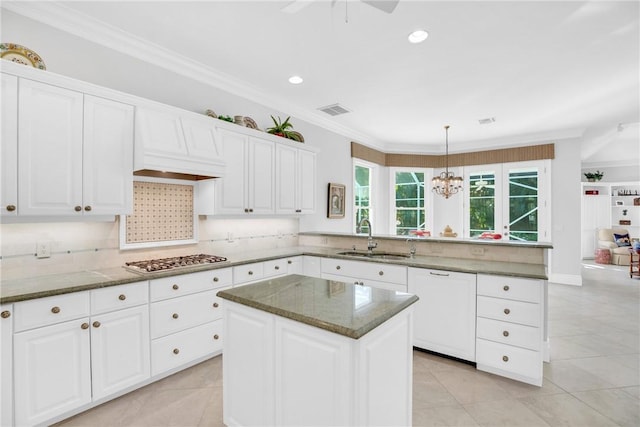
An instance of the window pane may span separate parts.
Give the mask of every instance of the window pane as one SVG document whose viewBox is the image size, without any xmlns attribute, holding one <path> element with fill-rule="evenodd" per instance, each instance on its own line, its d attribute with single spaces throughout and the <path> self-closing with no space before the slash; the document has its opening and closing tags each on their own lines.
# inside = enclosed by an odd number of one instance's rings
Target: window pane
<svg viewBox="0 0 640 427">
<path fill-rule="evenodd" d="M 420 172 L 405 172 L 395 172 L 395 191 L 396 235 L 407 235 L 411 230 L 424 229 L 426 212 L 424 196 L 425 192 L 424 173 Z"/>
<path fill-rule="evenodd" d="M 469 231 L 470 229 L 470 237 L 478 236 L 484 232 L 489 231 L 495 231 L 495 173 L 483 173 L 470 175 L 469 198 L 470 220 Z"/>
<path fill-rule="evenodd" d="M 510 240 L 529 241 L 538 241 L 538 176 L 537 169 L 523 172 L 510 172 L 509 177 L 509 218 Z"/>
<path fill-rule="evenodd" d="M 356 229 L 362 218 L 370 218 L 370 200 L 371 190 L 370 186 L 371 176 L 371 167 L 355 166 L 354 199 L 355 206 L 354 210 L 355 216 L 355 221 Z M 360 232 L 369 233 L 368 227 L 363 227 Z"/>
</svg>

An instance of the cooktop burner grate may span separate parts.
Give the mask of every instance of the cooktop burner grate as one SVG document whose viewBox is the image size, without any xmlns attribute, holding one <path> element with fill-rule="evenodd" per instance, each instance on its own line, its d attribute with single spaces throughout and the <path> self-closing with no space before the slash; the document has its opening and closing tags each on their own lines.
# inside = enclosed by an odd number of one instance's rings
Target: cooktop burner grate
<svg viewBox="0 0 640 427">
<path fill-rule="evenodd" d="M 128 262 L 125 263 L 125 268 L 138 272 L 155 272 L 174 269 L 221 262 L 227 261 L 227 258 L 218 256 L 203 254 L 199 254 L 195 255 L 191 255 L 158 259 Z"/>
</svg>

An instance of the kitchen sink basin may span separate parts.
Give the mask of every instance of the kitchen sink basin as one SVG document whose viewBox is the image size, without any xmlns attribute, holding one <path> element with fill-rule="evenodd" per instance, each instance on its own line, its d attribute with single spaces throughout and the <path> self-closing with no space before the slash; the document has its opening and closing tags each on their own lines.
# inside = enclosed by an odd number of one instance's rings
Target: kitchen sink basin
<svg viewBox="0 0 640 427">
<path fill-rule="evenodd" d="M 408 254 L 404 254 L 383 252 L 374 252 L 372 253 L 356 251 L 337 252 L 338 256 L 339 255 L 351 256 L 363 258 L 380 259 L 397 260 L 408 259 L 412 257 Z"/>
</svg>

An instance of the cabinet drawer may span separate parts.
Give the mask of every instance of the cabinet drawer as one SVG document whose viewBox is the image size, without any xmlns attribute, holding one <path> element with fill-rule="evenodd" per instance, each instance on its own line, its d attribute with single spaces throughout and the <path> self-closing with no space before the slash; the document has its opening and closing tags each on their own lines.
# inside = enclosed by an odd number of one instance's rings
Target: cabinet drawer
<svg viewBox="0 0 640 427">
<path fill-rule="evenodd" d="M 375 281 L 391 283 L 402 285 L 407 285 L 407 268 L 403 266 L 384 264 L 371 262 L 355 261 L 327 258 L 322 258 L 321 263 L 321 271 L 323 274 L 332 274 L 350 277 L 354 279 L 362 280 L 366 279 Z"/>
<path fill-rule="evenodd" d="M 157 302 L 151 304 L 151 338 L 157 338 L 221 318 L 222 312 L 220 305 L 220 298 L 216 296 L 217 290 L 210 291 L 189 295 L 183 297 Z"/>
<path fill-rule="evenodd" d="M 264 277 L 264 266 L 262 262 L 256 263 L 242 265 L 233 267 L 233 281 L 234 285 L 260 280 Z"/>
<path fill-rule="evenodd" d="M 218 320 L 158 339 L 152 341 L 151 348 L 152 370 L 152 375 L 156 375 L 190 362 L 196 359 L 222 350 L 222 320 Z"/>
<path fill-rule="evenodd" d="M 343 276 L 332 274 L 321 274 L 323 279 L 359 285 L 362 281 L 362 285 L 380 289 L 385 289 L 393 291 L 407 292 L 407 285 L 397 284 L 377 281 L 365 279 L 361 280 L 356 280 L 350 277 Z"/>
<path fill-rule="evenodd" d="M 477 316 L 509 322 L 522 324 L 537 327 L 541 327 L 541 306 L 538 304 L 481 296 L 477 296 Z"/>
<path fill-rule="evenodd" d="M 537 303 L 541 303 L 544 290 L 544 280 L 528 279 L 512 277 L 487 275 L 478 274 L 477 279 L 477 289 L 478 295 L 490 296 L 507 299 Z"/>
<path fill-rule="evenodd" d="M 543 361 L 542 360 L 542 353 L 535 351 L 479 339 L 476 341 L 476 361 L 479 369 L 484 365 L 491 367 L 520 376 L 531 378 L 542 378 Z"/>
<path fill-rule="evenodd" d="M 91 307 L 91 311 L 92 315 L 99 314 L 135 306 L 147 303 L 149 298 L 148 285 L 148 281 L 138 282 L 125 285 L 109 287 L 90 291 Z"/>
<path fill-rule="evenodd" d="M 90 301 L 89 292 L 85 291 L 25 301 L 14 304 L 15 319 L 14 320 L 14 331 L 17 332 L 24 330 L 89 316 L 90 312 Z"/>
<path fill-rule="evenodd" d="M 280 259 L 276 260 L 266 261 L 263 264 L 263 277 L 268 277 L 280 275 L 284 275 L 288 273 L 288 267 L 286 259 Z"/>
<path fill-rule="evenodd" d="M 541 350 L 542 339 L 541 328 L 523 325 L 483 318 L 477 318 L 477 337 L 488 340 L 501 343 L 525 348 L 536 351 Z"/>
<path fill-rule="evenodd" d="M 216 269 L 164 278 L 156 279 L 150 281 L 150 297 L 152 302 L 194 293 L 200 291 L 228 286 L 232 285 L 232 272 L 231 268 Z"/>
</svg>

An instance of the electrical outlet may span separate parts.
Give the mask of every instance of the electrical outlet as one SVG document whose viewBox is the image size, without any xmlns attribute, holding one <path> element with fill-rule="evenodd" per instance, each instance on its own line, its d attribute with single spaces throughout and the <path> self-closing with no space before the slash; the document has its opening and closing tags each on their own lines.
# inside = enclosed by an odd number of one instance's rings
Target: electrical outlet
<svg viewBox="0 0 640 427">
<path fill-rule="evenodd" d="M 485 251 L 485 248 L 479 247 L 472 247 L 471 250 L 471 254 L 476 255 L 484 255 Z"/>
<path fill-rule="evenodd" d="M 51 255 L 51 242 L 49 241 L 39 241 L 36 245 L 36 257 L 39 258 L 49 258 Z"/>
</svg>

